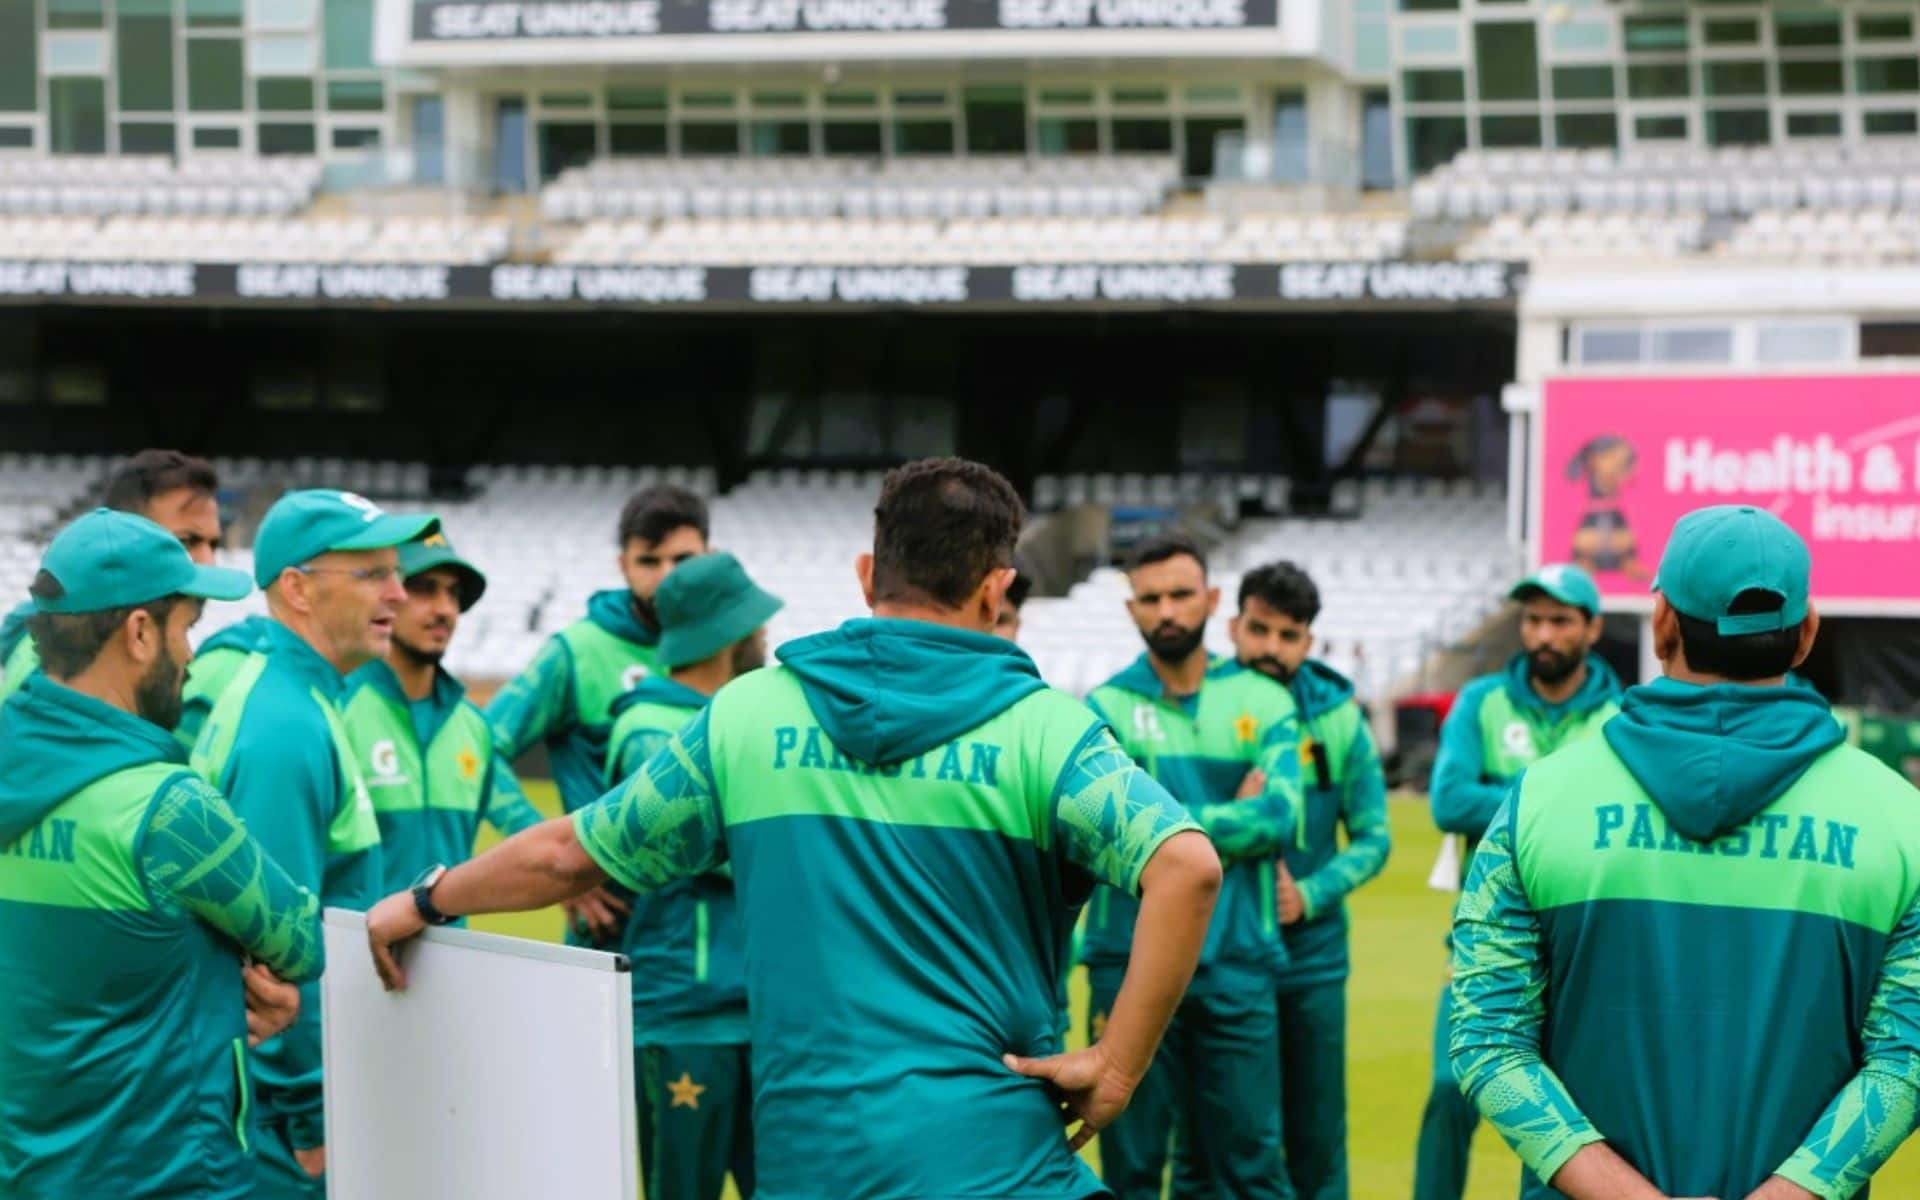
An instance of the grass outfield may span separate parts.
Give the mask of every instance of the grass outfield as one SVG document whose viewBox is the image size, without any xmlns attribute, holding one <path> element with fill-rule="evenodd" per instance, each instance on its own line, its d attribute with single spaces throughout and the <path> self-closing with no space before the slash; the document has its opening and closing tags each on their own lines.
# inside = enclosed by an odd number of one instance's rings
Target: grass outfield
<svg viewBox="0 0 1920 1200">
<path fill-rule="evenodd" d="M 1349 1120 L 1354 1200 L 1403 1200 L 1410 1195 L 1414 1141 L 1430 1075 L 1432 1021 L 1445 967 L 1441 940 L 1449 914 L 1450 898 L 1424 886 L 1439 843 L 1421 799 L 1402 797 L 1390 805 L 1396 850 L 1383 875 L 1361 891 L 1352 906 L 1355 968 L 1349 991 Z M 1467 1195 L 1470 1200 L 1511 1200 L 1517 1193 L 1518 1161 L 1484 1123 L 1475 1144 Z M 557 909 L 539 913 L 477 918 L 475 929 L 558 941 L 562 923 Z M 1920 1196 L 1920 1148 L 1909 1142 L 1874 1182 L 1887 1196 Z M 544 811 L 554 811 L 552 785 L 530 781 L 529 794 Z M 1072 995 L 1079 1029 L 1087 1003 L 1084 973 L 1077 973 Z"/>
</svg>

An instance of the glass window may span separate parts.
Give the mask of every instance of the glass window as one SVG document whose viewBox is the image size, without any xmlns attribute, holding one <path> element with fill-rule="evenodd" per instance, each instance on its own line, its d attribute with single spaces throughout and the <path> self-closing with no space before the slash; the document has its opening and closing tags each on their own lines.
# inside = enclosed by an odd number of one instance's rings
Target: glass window
<svg viewBox="0 0 1920 1200">
<path fill-rule="evenodd" d="M 1561 66 L 1552 69 L 1554 99 L 1559 100 L 1589 100 L 1612 99 L 1615 94 L 1615 82 L 1613 68 L 1609 65 Z"/>
<path fill-rule="evenodd" d="M 901 120 L 894 125 L 894 153 L 902 155 L 927 154 L 952 154 L 955 146 L 953 123 L 949 120 L 923 120 Z"/>
<path fill-rule="evenodd" d="M 1763 95 L 1767 92 L 1767 64 L 1763 61 L 1710 61 L 1703 64 L 1703 91 L 1709 97 Z"/>
<path fill-rule="evenodd" d="M 1864 94 L 1897 93 L 1920 91 L 1920 57 L 1860 59 L 1855 61 L 1857 91 Z"/>
<path fill-rule="evenodd" d="M 593 123 L 573 121 L 543 121 L 538 123 L 539 162 L 542 180 L 551 180 L 564 171 L 591 162 L 597 153 L 597 128 Z"/>
<path fill-rule="evenodd" d="M 1866 112 L 1863 116 L 1863 131 L 1870 136 L 1911 135 L 1920 132 L 1920 113 L 1907 111 Z"/>
<path fill-rule="evenodd" d="M 950 94 L 944 90 L 932 89 L 903 89 L 894 91 L 893 103 L 896 108 L 918 108 L 941 107 L 950 103 Z"/>
<path fill-rule="evenodd" d="M 238 29 L 242 24 L 242 0 L 184 0 L 186 23 L 189 27 L 203 29 Z M 327 6 L 330 18 L 335 4 L 330 2 Z M 347 0 L 350 5 L 358 0 Z M 365 0 L 370 6 L 371 0 Z"/>
<path fill-rule="evenodd" d="M 192 143 L 196 149 L 238 149 L 242 144 L 242 136 L 239 128 L 227 127 L 202 127 L 193 130 Z"/>
<path fill-rule="evenodd" d="M 1402 73 L 1402 93 L 1406 103 L 1455 102 L 1465 100 L 1465 73 L 1460 70 L 1407 70 Z"/>
<path fill-rule="evenodd" d="M 187 40 L 186 55 L 189 109 L 196 112 L 239 111 L 244 107 L 242 44 L 238 39 L 213 39 L 197 38 Z"/>
<path fill-rule="evenodd" d="M 57 77 L 48 79 L 50 146 L 55 154 L 98 154 L 106 152 L 105 82 L 101 78 Z"/>
<path fill-rule="evenodd" d="M 46 22 L 48 28 L 53 30 L 74 29 L 102 29 L 105 25 L 103 0 L 45 0 Z"/>
<path fill-rule="evenodd" d="M 1715 146 L 1767 144 L 1770 140 L 1769 115 L 1766 109 L 1709 110 L 1706 117 L 1706 134 L 1708 143 Z"/>
<path fill-rule="evenodd" d="M 1399 6 L 1401 11 L 1406 12 L 1452 11 L 1459 9 L 1459 0 L 1400 0 Z"/>
<path fill-rule="evenodd" d="M 1777 12 L 1775 16 L 1775 34 L 1777 46 L 1784 49 L 1840 45 L 1842 40 L 1841 17 L 1837 11 L 1803 9 Z"/>
<path fill-rule="evenodd" d="M 1186 177 L 1197 179 L 1213 178 L 1216 167 L 1216 148 L 1219 137 L 1228 134 L 1244 134 L 1245 121 L 1238 117 L 1189 117 L 1182 122 L 1184 143 L 1183 168 Z"/>
<path fill-rule="evenodd" d="M 38 42 L 34 4 L 29 3 L 0 3 L 0 112 L 34 112 L 38 106 Z"/>
<path fill-rule="evenodd" d="M 377 148 L 381 142 L 381 131 L 377 128 L 337 127 L 331 131 L 331 145 L 336 150 L 370 149 Z"/>
<path fill-rule="evenodd" d="M 1187 86 L 1183 92 L 1186 103 L 1193 105 L 1211 105 L 1238 104 L 1243 98 L 1242 88 L 1231 84 L 1200 84 Z"/>
<path fill-rule="evenodd" d="M 784 90 L 755 90 L 750 93 L 750 105 L 755 108 L 804 108 L 806 104 L 805 92 Z"/>
<path fill-rule="evenodd" d="M 1094 102 L 1093 89 L 1089 87 L 1044 87 L 1039 90 L 1038 101 L 1041 105 L 1078 106 L 1087 106 Z"/>
<path fill-rule="evenodd" d="M 373 56 L 374 0 L 324 0 L 323 6 L 325 67 L 330 70 L 369 70 L 374 67 Z"/>
<path fill-rule="evenodd" d="M 316 148 L 315 126 L 310 122 L 263 122 L 258 125 L 257 137 L 259 153 L 263 155 L 312 155 Z"/>
<path fill-rule="evenodd" d="M 1366 91 L 1363 96 L 1362 153 L 1362 188 L 1370 190 L 1392 190 L 1396 184 L 1390 95 L 1385 89 Z"/>
<path fill-rule="evenodd" d="M 1092 117 L 1078 118 L 1042 117 L 1037 123 L 1037 152 L 1043 155 L 1052 156 L 1099 153 L 1099 123 Z"/>
<path fill-rule="evenodd" d="M 1118 154 L 1133 153 L 1169 153 L 1173 148 L 1173 136 L 1171 120 L 1151 118 L 1115 118 L 1111 125 L 1114 152 Z"/>
<path fill-rule="evenodd" d="M 256 94 L 256 109 L 268 111 L 312 111 L 315 106 L 315 89 L 312 79 L 294 78 L 264 78 L 255 80 Z"/>
<path fill-rule="evenodd" d="M 679 128 L 681 154 L 690 156 L 737 155 L 739 151 L 739 133 L 737 124 L 730 122 L 690 122 L 682 122 Z"/>
<path fill-rule="evenodd" d="M 173 155 L 176 151 L 176 135 L 174 123 L 169 122 L 122 122 L 119 126 L 119 153 L 126 155 Z"/>
<path fill-rule="evenodd" d="M 1169 101 L 1169 95 L 1166 87 L 1157 85 L 1117 84 L 1112 89 L 1112 99 L 1115 104 L 1150 105 L 1166 105 Z"/>
<path fill-rule="evenodd" d="M 760 156 L 807 155 L 811 154 L 811 128 L 808 122 L 803 121 L 754 121 L 749 127 L 749 153 Z"/>
<path fill-rule="evenodd" d="M 735 94 L 730 91 L 685 91 L 680 94 L 679 101 L 681 107 L 687 109 L 716 110 L 729 110 L 735 106 Z"/>
<path fill-rule="evenodd" d="M 1840 113 L 1811 113 L 1798 112 L 1787 114 L 1786 123 L 1788 137 L 1831 138 L 1841 137 L 1843 130 L 1842 119 Z"/>
<path fill-rule="evenodd" d="M 0 148 L 13 149 L 31 149 L 34 143 L 32 126 L 0 126 Z"/>
<path fill-rule="evenodd" d="M 1498 115 L 1482 117 L 1480 121 L 1481 145 L 1493 148 L 1536 147 L 1542 145 L 1542 122 L 1538 115 Z"/>
<path fill-rule="evenodd" d="M 822 138 L 825 154 L 834 155 L 877 156 L 881 153 L 882 143 L 881 124 L 877 121 L 827 121 L 822 123 Z"/>
<path fill-rule="evenodd" d="M 45 55 L 44 68 L 48 75 L 76 75 L 103 76 L 107 74 L 111 51 L 108 37 L 104 32 L 66 31 L 47 35 L 43 45 Z"/>
<path fill-rule="evenodd" d="M 1299 89 L 1279 89 L 1273 95 L 1273 122 L 1271 134 L 1272 156 L 1272 178 L 1282 181 L 1304 183 L 1309 179 L 1310 139 L 1306 93 Z"/>
<path fill-rule="evenodd" d="M 1635 119 L 1634 127 L 1636 139 L 1642 141 L 1685 140 L 1689 137 L 1688 118 L 1684 115 L 1669 115 L 1641 116 Z"/>
<path fill-rule="evenodd" d="M 1690 94 L 1691 80 L 1689 64 L 1683 62 L 1670 63 L 1629 63 L 1627 67 L 1628 96 L 1634 99 L 1685 98 Z"/>
<path fill-rule="evenodd" d="M 119 109 L 124 112 L 147 111 L 170 112 L 175 106 L 173 67 L 173 28 L 171 0 L 120 0 L 116 9 L 116 71 Z"/>
<path fill-rule="evenodd" d="M 1426 173 L 1446 163 L 1467 146 L 1468 136 L 1466 119 L 1458 116 L 1414 116 L 1406 119 L 1408 156 L 1411 169 L 1417 175 Z"/>
<path fill-rule="evenodd" d="M 1757 19 L 1710 19 L 1705 21 L 1703 29 L 1705 43 L 1710 46 L 1743 45 L 1757 45 L 1760 41 L 1760 25 Z"/>
<path fill-rule="evenodd" d="M 1478 23 L 1473 27 L 1479 99 L 1485 101 L 1513 101 L 1537 99 L 1539 95 L 1539 79 L 1536 28 L 1533 22 Z"/>
<path fill-rule="evenodd" d="M 334 112 L 382 112 L 385 107 L 384 84 L 377 80 L 336 80 L 328 82 L 326 90 L 328 110 Z"/>
<path fill-rule="evenodd" d="M 562 92 L 541 92 L 537 99 L 542 108 L 569 109 L 588 109 L 592 107 L 593 97 L 591 93 L 582 91 L 566 91 Z"/>
<path fill-rule="evenodd" d="M 254 29 L 311 30 L 314 26 L 318 0 L 250 0 L 249 26 Z"/>
<path fill-rule="evenodd" d="M 625 157 L 665 156 L 668 152 L 669 146 L 667 127 L 664 123 L 614 123 L 609 128 L 609 146 L 611 155 Z"/>
<path fill-rule="evenodd" d="M 610 86 L 606 93 L 606 107 L 613 112 L 665 112 L 668 106 L 666 89 L 656 87 Z"/>
<path fill-rule="evenodd" d="M 1027 151 L 1026 105 L 1024 88 L 1018 87 L 986 86 L 966 88 L 964 99 L 967 151 L 972 154 L 1019 154 Z"/>
<path fill-rule="evenodd" d="M 1909 40 L 1913 37 L 1913 18 L 1909 14 L 1859 14 L 1856 34 L 1860 41 Z"/>
<path fill-rule="evenodd" d="M 825 106 L 829 108 L 872 108 L 878 105 L 878 96 L 875 90 L 868 88 L 848 88 L 828 90 L 823 99 Z"/>
<path fill-rule="evenodd" d="M 1842 95 L 1845 89 L 1843 68 L 1839 59 L 1807 62 L 1785 61 L 1779 62 L 1780 91 L 1786 95 Z"/>
<path fill-rule="evenodd" d="M 1594 113 L 1563 113 L 1555 116 L 1555 138 L 1557 146 L 1565 148 L 1615 148 L 1618 143 L 1618 124 L 1616 114 L 1612 112 Z"/>
<path fill-rule="evenodd" d="M 1681 327 L 1650 330 L 1648 338 L 1648 356 L 1651 361 L 1673 363 L 1723 363 L 1731 360 L 1733 335 L 1730 327 Z"/>
<path fill-rule="evenodd" d="M 1757 327 L 1756 358 L 1761 363 L 1821 362 L 1839 361 L 1846 356 L 1847 331 L 1844 325 L 1833 323 L 1762 323 Z"/>
<path fill-rule="evenodd" d="M 1575 342 L 1578 362 L 1582 365 L 1601 365 L 1635 363 L 1643 359 L 1643 339 L 1639 329 L 1583 329 L 1578 332 Z"/>
<path fill-rule="evenodd" d="M 1685 15 L 1626 16 L 1623 23 L 1624 41 L 1628 53 L 1641 52 L 1682 51 L 1688 47 L 1688 21 Z"/>
</svg>

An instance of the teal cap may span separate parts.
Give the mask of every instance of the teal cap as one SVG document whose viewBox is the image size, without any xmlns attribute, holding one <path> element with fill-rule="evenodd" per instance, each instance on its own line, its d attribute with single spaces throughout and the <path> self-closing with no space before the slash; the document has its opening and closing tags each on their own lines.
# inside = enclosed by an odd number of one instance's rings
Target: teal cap
<svg viewBox="0 0 1920 1200">
<path fill-rule="evenodd" d="M 1798 625 L 1807 616 L 1811 562 L 1809 549 L 1799 534 L 1773 513 L 1748 505 L 1718 505 L 1695 510 L 1676 522 L 1660 562 L 1653 589 L 1663 593 L 1675 611 L 1700 621 L 1712 622 L 1720 634 L 1734 636 L 1774 631 Z M 1729 611 L 1736 596 L 1753 590 L 1772 593 L 1782 600 L 1779 610 L 1736 614 Z"/>
<path fill-rule="evenodd" d="M 444 567 L 452 570 L 460 579 L 460 611 L 466 612 L 479 600 L 486 588 L 486 578 L 480 570 L 459 556 L 444 533 L 436 530 L 422 538 L 402 544 L 398 553 L 398 568 L 405 579 L 432 569 Z"/>
<path fill-rule="evenodd" d="M 1601 612 L 1601 597 L 1597 586 L 1591 576 L 1579 566 L 1567 562 L 1544 565 L 1514 585 L 1508 593 L 1509 599 L 1524 600 L 1537 591 L 1562 604 L 1582 609 L 1591 617 Z"/>
<path fill-rule="evenodd" d="M 721 552 L 693 557 L 673 569 L 661 582 L 653 600 L 662 631 L 657 653 L 661 665 L 671 669 L 699 662 L 750 635 L 783 607 L 783 601 L 755 585 L 732 554 Z"/>
<path fill-rule="evenodd" d="M 254 539 L 255 580 L 265 588 L 285 570 L 332 551 L 360 551 L 396 547 L 439 530 L 439 519 L 429 514 L 390 515 L 372 501 L 353 493 L 330 489 L 310 489 L 287 492 L 270 507 Z"/>
<path fill-rule="evenodd" d="M 89 613 L 141 604 L 174 595 L 220 600 L 239 600 L 253 590 L 243 570 L 195 564 L 175 535 L 146 517 L 100 507 L 74 521 L 51 542 L 40 568 L 59 585 L 59 596 L 33 596 L 35 611 L 56 614 Z"/>
</svg>

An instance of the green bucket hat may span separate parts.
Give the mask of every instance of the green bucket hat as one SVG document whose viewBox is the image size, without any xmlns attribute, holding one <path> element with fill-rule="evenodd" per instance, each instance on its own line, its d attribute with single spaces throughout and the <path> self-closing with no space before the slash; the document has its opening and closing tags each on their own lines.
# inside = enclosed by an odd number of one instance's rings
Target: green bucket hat
<svg viewBox="0 0 1920 1200">
<path fill-rule="evenodd" d="M 657 653 L 661 666 L 672 669 L 704 660 L 756 631 L 783 607 L 783 601 L 755 585 L 732 554 L 721 552 L 695 557 L 679 565 L 662 580 L 653 600 L 662 631 Z"/>
<path fill-rule="evenodd" d="M 396 547 L 439 530 L 439 518 L 429 514 L 388 514 L 374 502 L 356 494 L 332 489 L 306 489 L 285 493 L 270 507 L 255 537 L 255 581 L 262 587 L 268 586 L 287 568 L 299 566 L 322 554 L 334 551 L 359 551 Z"/>
<path fill-rule="evenodd" d="M 1508 592 L 1509 599 L 1524 601 L 1537 593 L 1569 606 L 1582 609 L 1590 618 L 1601 612 L 1601 597 L 1597 586 L 1589 574 L 1577 565 L 1566 563 L 1545 564 L 1515 584 Z"/>
<path fill-rule="evenodd" d="M 480 570 L 459 556 L 443 532 L 435 531 L 420 539 L 402 544 L 398 551 L 398 565 L 403 578 L 409 578 L 429 570 L 443 567 L 452 570 L 460 580 L 460 610 L 464 612 L 472 608 L 484 593 L 487 583 L 486 577 Z"/>
<path fill-rule="evenodd" d="M 1676 522 L 1660 562 L 1652 590 L 1663 593 L 1676 612 L 1713 624 L 1720 635 L 1737 636 L 1787 629 L 1805 620 L 1809 606 L 1810 552 L 1799 534 L 1773 513 L 1750 505 L 1718 505 L 1695 510 Z M 1735 614 L 1730 611 L 1734 599 L 1745 591 L 1771 592 L 1782 599 L 1777 611 Z"/>
<path fill-rule="evenodd" d="M 241 600 L 253 590 L 245 573 L 235 569 L 195 564 L 176 536 L 153 521 L 134 514 L 100 508 L 77 519 L 53 540 L 41 562 L 41 570 L 59 585 L 59 596 L 35 596 L 32 603 L 37 612 L 59 614 L 98 612 L 140 604 L 174 595 L 220 600 Z"/>
</svg>

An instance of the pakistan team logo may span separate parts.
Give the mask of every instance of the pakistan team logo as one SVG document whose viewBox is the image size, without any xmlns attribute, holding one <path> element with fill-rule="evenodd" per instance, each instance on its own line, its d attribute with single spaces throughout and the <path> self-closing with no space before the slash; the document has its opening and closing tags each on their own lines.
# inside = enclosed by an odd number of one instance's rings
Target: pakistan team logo
<svg viewBox="0 0 1920 1200">
<path fill-rule="evenodd" d="M 399 768 L 396 744 L 392 739 L 384 739 L 375 743 L 371 749 L 369 759 L 370 769 L 377 775 L 387 780 L 399 774 Z"/>
<path fill-rule="evenodd" d="M 1150 707 L 1142 705 L 1133 708 L 1133 726 L 1136 739 L 1143 741 L 1165 741 L 1165 736 L 1156 711 Z"/>
<path fill-rule="evenodd" d="M 1522 722 L 1514 721 L 1507 724 L 1502 731 L 1502 742 L 1507 752 L 1517 758 L 1530 761 L 1538 756 L 1530 729 Z"/>
</svg>

